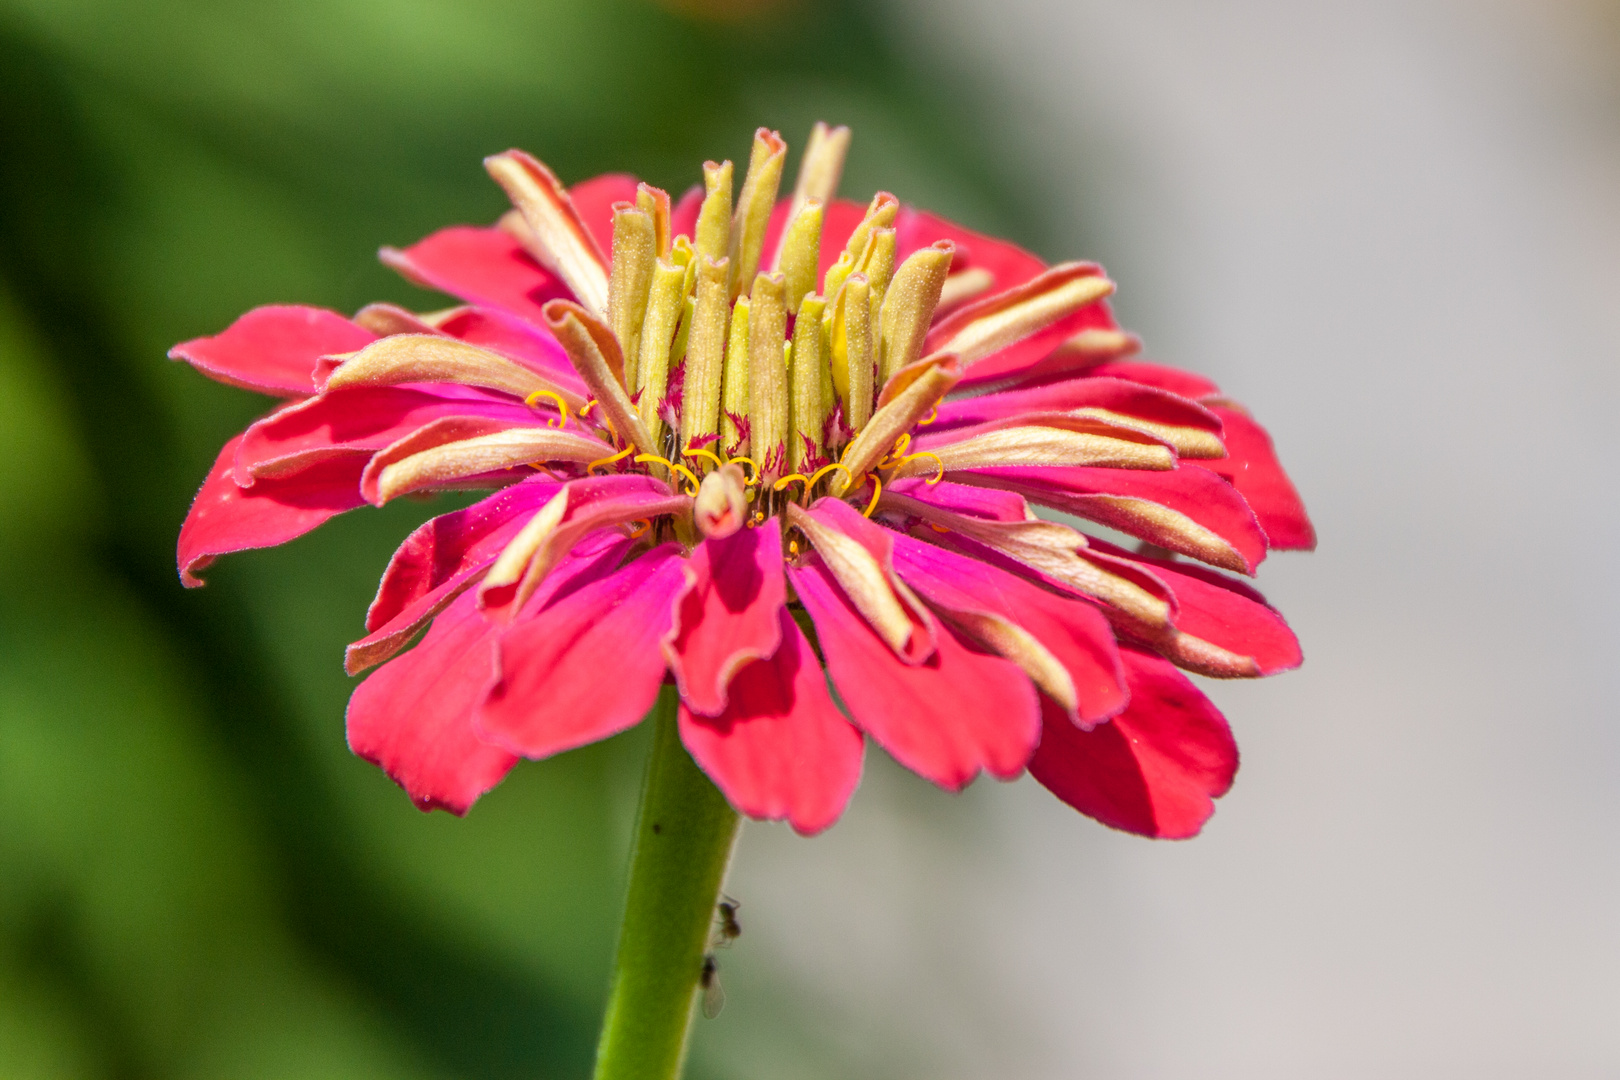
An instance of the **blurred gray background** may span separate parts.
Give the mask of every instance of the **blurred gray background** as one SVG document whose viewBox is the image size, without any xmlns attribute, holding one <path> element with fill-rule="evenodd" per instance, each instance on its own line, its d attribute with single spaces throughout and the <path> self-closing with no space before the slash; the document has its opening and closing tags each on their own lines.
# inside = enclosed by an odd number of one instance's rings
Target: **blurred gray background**
<svg viewBox="0 0 1620 1080">
<path fill-rule="evenodd" d="M 907 46 L 941 73 L 967 71 L 982 91 L 972 119 L 994 134 L 1009 169 L 1038 191 L 1045 247 L 1100 259 L 1120 284 L 1117 307 L 1158 359 L 1209 373 L 1267 423 L 1319 526 L 1319 552 L 1274 556 L 1258 580 L 1303 638 L 1305 668 L 1266 683 L 1215 686 L 1245 755 L 1238 782 L 1199 841 L 1156 845 L 1082 825 L 1035 784 L 981 785 L 954 807 L 876 762 L 848 820 L 811 844 L 752 827 L 734 877 L 766 947 L 838 1023 L 861 1075 L 1156 1078 L 1620 1077 L 1620 599 L 1615 558 L 1620 492 L 1611 456 L 1620 405 L 1620 7 L 1592 2 L 1096 2 L 1092 0 L 899 0 Z M 889 1024 L 907 1031 L 900 1064 L 860 1053 Z"/>
</svg>

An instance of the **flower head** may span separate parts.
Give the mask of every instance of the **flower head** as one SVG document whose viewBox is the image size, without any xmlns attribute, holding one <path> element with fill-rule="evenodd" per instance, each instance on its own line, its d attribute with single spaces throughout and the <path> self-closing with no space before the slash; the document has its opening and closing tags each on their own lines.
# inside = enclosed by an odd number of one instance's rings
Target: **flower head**
<svg viewBox="0 0 1620 1080">
<path fill-rule="evenodd" d="M 834 198 L 850 133 L 817 125 L 789 197 L 778 199 L 787 146 L 762 128 L 739 186 L 731 162 L 705 164 L 702 185 L 678 200 L 624 175 L 603 176 L 566 190 L 543 164 L 516 150 L 485 161 L 515 206 L 495 227 L 452 227 L 381 257 L 411 280 L 465 302 L 427 315 L 375 304 L 350 319 L 311 307 L 265 307 L 170 353 L 220 381 L 290 398 L 225 446 L 182 527 L 178 556 L 187 586 L 219 554 L 285 542 L 348 510 L 414 493 L 488 487 L 489 497 L 418 527 L 392 557 L 346 666 L 366 672 L 347 709 L 350 747 L 384 768 L 419 805 L 463 812 L 515 764 L 599 740 L 638 723 L 666 681 L 678 688 L 680 735 L 694 759 L 740 811 L 814 833 L 837 819 L 859 780 L 865 733 L 907 767 L 951 790 L 983 771 L 1007 779 L 1027 770 L 1068 804 L 1114 827 L 1156 836 L 1192 836 L 1230 784 L 1238 757 L 1227 723 L 1178 668 L 1215 677 L 1263 676 L 1300 663 L 1293 633 L 1256 592 L 1216 569 L 1250 575 L 1269 549 L 1313 547 L 1312 528 L 1264 430 L 1202 377 L 1137 360 L 1138 340 L 1117 327 L 1106 301 L 1114 286 L 1093 263 L 1054 265 L 879 194 L 865 206 Z M 1030 511 L 1036 503 L 1139 538 L 1129 552 Z"/>
</svg>

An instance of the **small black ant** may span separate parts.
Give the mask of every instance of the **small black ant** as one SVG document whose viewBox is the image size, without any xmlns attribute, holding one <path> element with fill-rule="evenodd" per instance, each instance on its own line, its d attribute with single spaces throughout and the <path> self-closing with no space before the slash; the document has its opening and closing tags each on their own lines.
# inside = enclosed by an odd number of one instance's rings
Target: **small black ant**
<svg viewBox="0 0 1620 1080">
<path fill-rule="evenodd" d="M 717 906 L 718 938 L 715 944 L 719 947 L 729 947 L 743 932 L 737 916 L 741 906 L 741 902 L 724 895 Z"/>
</svg>

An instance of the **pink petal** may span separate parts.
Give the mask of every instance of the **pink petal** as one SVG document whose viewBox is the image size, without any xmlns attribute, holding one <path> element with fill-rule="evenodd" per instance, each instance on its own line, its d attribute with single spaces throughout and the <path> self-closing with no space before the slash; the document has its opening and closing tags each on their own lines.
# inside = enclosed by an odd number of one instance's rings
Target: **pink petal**
<svg viewBox="0 0 1620 1080">
<path fill-rule="evenodd" d="M 637 724 L 651 706 L 664 679 L 665 665 L 659 642 L 671 625 L 675 602 L 685 583 L 679 546 L 669 543 L 640 556 L 621 569 L 550 602 L 538 595 L 500 642 L 499 676 L 477 714 L 477 729 L 486 739 L 528 757 L 541 758 L 605 738 Z"/>
<path fill-rule="evenodd" d="M 789 612 L 780 606 L 774 611 L 781 643 L 770 658 L 749 663 L 733 679 L 729 706 L 714 718 L 696 714 L 683 703 L 678 716 L 682 741 L 695 760 L 740 812 L 757 819 L 788 820 L 796 831 L 807 836 L 829 827 L 840 815 L 859 782 L 864 747 L 862 738 L 837 709 L 811 647 Z"/>
<path fill-rule="evenodd" d="M 928 433 L 948 428 L 1009 418 L 1029 413 L 1063 412 L 1083 408 L 1097 408 L 1163 424 L 1200 428 L 1219 435 L 1222 430 L 1221 418 L 1197 403 L 1173 393 L 1116 378 L 1086 377 L 1062 379 L 1041 385 L 950 401 L 941 405 L 935 424 L 924 430 Z"/>
<path fill-rule="evenodd" d="M 912 622 L 912 630 L 900 661 L 907 664 L 916 664 L 927 658 L 934 649 L 934 625 L 915 599 L 909 595 L 894 569 L 893 544 L 897 534 L 869 519 L 839 498 L 823 497 L 811 506 L 809 514 L 823 524 L 836 529 L 860 543 L 878 563 Z"/>
<path fill-rule="evenodd" d="M 1100 553 L 1113 553 L 1125 561 L 1145 566 L 1171 589 L 1178 605 L 1173 620 L 1176 629 L 1204 640 L 1236 654 L 1253 658 L 1259 675 L 1269 675 L 1299 667 L 1303 660 L 1298 640 L 1282 616 L 1256 590 L 1207 568 L 1182 562 L 1133 556 L 1100 542 L 1095 545 Z"/>
<path fill-rule="evenodd" d="M 691 186 L 677 201 L 671 211 L 671 236 L 686 235 L 690 240 L 695 230 L 695 226 L 705 194 L 702 184 Z"/>
<path fill-rule="evenodd" d="M 990 291 L 997 292 L 1019 285 L 1039 275 L 1047 267 L 1043 260 L 1011 243 L 982 234 L 923 211 L 902 204 L 896 220 L 897 263 L 916 251 L 942 239 L 949 239 L 957 246 L 951 268 L 952 274 L 973 268 L 981 268 L 990 272 L 994 280 Z M 853 231 L 853 223 L 845 235 Z"/>
<path fill-rule="evenodd" d="M 561 346 L 545 327 L 495 309 L 467 307 L 439 322 L 438 331 L 468 343 L 492 350 L 518 362 L 541 374 L 551 381 L 586 397 L 585 387 Z"/>
<path fill-rule="evenodd" d="M 1082 331 L 1094 329 L 1117 330 L 1118 326 L 1106 298 L 1094 301 L 1044 329 L 974 363 L 958 385 L 960 389 L 985 386 L 1013 379 L 1028 379 L 1058 373 L 1067 360 L 1059 360 L 1054 367 L 1045 361 L 1061 343 Z M 967 308 L 959 308 L 953 315 Z"/>
<path fill-rule="evenodd" d="M 1120 650 L 1131 688 L 1131 703 L 1122 714 L 1088 732 L 1071 725 L 1056 704 L 1043 699 L 1041 743 L 1028 767 L 1032 775 L 1065 803 L 1111 827 L 1146 836 L 1177 839 L 1195 836 L 1214 811 L 1213 802 L 1230 788 L 1238 763 L 1237 748 L 1224 718 L 1185 676 L 1164 660 L 1129 648 Z"/>
<path fill-rule="evenodd" d="M 1022 494 L 1030 500 L 1084 517 L 1171 549 L 1181 551 L 1227 569 L 1250 574 L 1265 557 L 1268 543 L 1252 512 L 1237 491 L 1206 470 L 1185 466 L 1169 471 L 1080 467 L 1026 467 L 982 469 L 952 474 L 962 482 L 1003 488 Z M 1184 531 L 1154 521 L 1159 506 L 1201 527 L 1223 543 L 1219 550 L 1207 545 L 1195 549 Z M 1148 505 L 1143 508 L 1120 502 L 1134 499 Z"/>
<path fill-rule="evenodd" d="M 414 531 L 392 557 L 367 616 L 368 635 L 346 647 L 345 668 L 351 676 L 387 659 L 406 646 L 421 628 L 467 588 L 477 583 L 505 546 L 525 524 L 529 515 L 560 488 L 558 483 L 539 477 L 510 487 L 466 509 L 434 518 Z"/>
<path fill-rule="evenodd" d="M 441 614 L 418 646 L 380 667 L 355 689 L 346 713 L 348 744 L 354 753 L 382 768 L 424 811 L 439 807 L 461 816 L 484 793 L 501 781 L 518 759 L 510 753 L 476 737 L 470 718 L 494 676 L 494 646 L 501 629 L 482 619 L 471 593 L 462 596 Z"/>
<path fill-rule="evenodd" d="M 205 584 L 198 575 L 220 554 L 278 545 L 306 533 L 335 515 L 363 504 L 358 489 L 362 460 L 331 460 L 290 478 L 260 481 L 250 489 L 239 488 L 232 475 L 241 435 L 226 443 L 192 505 L 179 535 L 177 555 L 181 581 L 188 588 Z"/>
<path fill-rule="evenodd" d="M 1314 550 L 1316 542 L 1315 532 L 1298 493 L 1279 461 L 1269 435 L 1264 428 L 1243 412 L 1223 406 L 1212 406 L 1211 410 L 1225 425 L 1228 458 L 1192 462 L 1222 476 L 1234 485 L 1253 509 L 1271 547 L 1280 550 Z"/>
<path fill-rule="evenodd" d="M 567 483 L 568 502 L 562 518 L 545 542 L 549 549 L 565 553 L 590 532 L 643 518 L 654 518 L 690 507 L 690 498 L 672 493 L 665 483 L 645 474 L 610 474 L 580 478 Z M 520 580 L 492 585 L 487 581 L 479 588 L 480 604 L 487 615 L 500 621 L 510 621 L 517 614 L 512 607 L 521 600 L 524 584 Z"/>
<path fill-rule="evenodd" d="M 782 641 L 778 613 L 785 603 L 781 534 L 773 522 L 762 528 L 745 528 L 722 540 L 706 539 L 694 548 L 686 564 L 690 585 L 677 606 L 675 624 L 665 650 L 685 707 L 705 716 L 717 716 L 727 708 L 727 683 L 747 663 L 772 656 Z"/>
<path fill-rule="evenodd" d="M 982 769 L 1004 779 L 1018 775 L 1039 739 L 1040 722 L 1035 690 L 1021 669 L 1011 662 L 975 650 L 951 627 L 934 624 L 935 650 L 922 664 L 910 665 L 901 662 L 858 613 L 817 557 L 790 572 L 796 593 L 813 620 L 829 674 L 855 722 L 906 767 L 950 790 L 961 789 Z"/>
<path fill-rule="evenodd" d="M 174 346 L 168 354 L 172 359 L 184 360 L 204 374 L 220 382 L 278 396 L 299 396 L 314 393 L 313 371 L 320 356 L 357 351 L 377 338 L 338 313 L 323 309 L 296 305 L 271 305 L 250 310 L 219 335 L 194 339 Z"/>
<path fill-rule="evenodd" d="M 508 426 L 527 426 L 543 422 L 538 413 L 510 397 L 456 386 L 435 384 L 431 390 L 394 386 L 362 387 L 329 391 L 279 410 L 247 428 L 237 453 L 235 480 L 247 487 L 266 477 L 288 476 L 333 458 L 356 458 L 361 469 L 372 454 L 436 420 L 449 417 L 477 417 L 501 422 Z"/>
<path fill-rule="evenodd" d="M 540 476 L 506 488 L 466 508 L 435 517 L 413 531 L 394 553 L 385 571 L 376 596 L 367 613 L 366 626 L 370 631 L 381 627 L 450 578 L 497 555 L 504 544 L 499 534 L 548 501 L 561 486 L 555 481 Z"/>
<path fill-rule="evenodd" d="M 897 480 L 892 486 L 893 491 L 956 513 L 1003 522 L 1017 522 L 1027 520 L 1029 513 L 1027 503 L 1021 495 L 991 487 L 978 487 L 946 481 L 930 484 L 924 478 Z"/>
<path fill-rule="evenodd" d="M 572 296 L 567 287 L 539 265 L 513 236 L 496 227 L 456 226 L 440 230 L 404 250 L 385 248 L 379 253 L 382 261 L 415 283 L 485 307 L 493 307 L 542 326 L 541 305 L 550 300 Z"/>
<path fill-rule="evenodd" d="M 605 254 L 611 254 L 613 231 L 613 203 L 624 201 L 635 204 L 639 180 L 630 174 L 610 173 L 588 179 L 569 188 L 569 195 L 578 213 L 593 237 L 600 251 Z"/>
<path fill-rule="evenodd" d="M 1018 625 L 1049 650 L 1070 675 L 1079 699 L 1078 712 L 1070 718 L 1091 726 L 1119 712 L 1129 700 L 1112 629 L 1099 610 L 1082 601 L 1065 599 L 1023 579 L 972 558 L 933 546 L 908 536 L 897 535 L 893 554 L 898 572 L 925 600 L 939 609 L 996 615 Z"/>
<path fill-rule="evenodd" d="M 1159 388 L 1189 399 L 1196 399 L 1218 394 L 1219 390 L 1215 383 L 1199 375 L 1176 368 L 1138 361 L 1115 361 L 1096 365 L 1085 370 L 1088 376 L 1116 378 Z"/>
</svg>

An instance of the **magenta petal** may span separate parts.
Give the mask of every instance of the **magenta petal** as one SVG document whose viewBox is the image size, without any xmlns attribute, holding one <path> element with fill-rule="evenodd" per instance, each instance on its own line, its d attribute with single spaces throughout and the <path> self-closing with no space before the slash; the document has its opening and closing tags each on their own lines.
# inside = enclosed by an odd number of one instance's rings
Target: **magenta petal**
<svg viewBox="0 0 1620 1080">
<path fill-rule="evenodd" d="M 417 647 L 387 663 L 362 682 L 351 697 L 346 716 L 350 750 L 382 768 L 424 810 L 438 807 L 460 815 L 503 778 L 517 760 L 513 754 L 480 740 L 473 732 L 472 714 L 494 675 L 494 644 L 501 630 L 483 619 L 470 592 L 446 609 Z"/>
<path fill-rule="evenodd" d="M 1163 424 L 1201 428 L 1219 435 L 1222 430 L 1221 419 L 1207 408 L 1178 394 L 1116 378 L 1084 377 L 1058 380 L 1038 386 L 1005 391 L 945 402 L 940 406 L 936 422 L 926 432 L 1014 417 L 1024 414 L 1062 412 L 1083 408 L 1097 408 Z"/>
<path fill-rule="evenodd" d="M 1020 522 L 1029 519 L 1029 508 L 1023 497 L 1012 492 L 989 487 L 978 487 L 945 481 L 931 483 L 921 478 L 896 480 L 888 490 L 951 512 L 998 522 Z"/>
<path fill-rule="evenodd" d="M 245 486 L 266 477 L 291 475 L 329 458 L 358 456 L 362 468 L 371 454 L 434 421 L 449 417 L 476 417 L 499 422 L 506 426 L 527 426 L 539 423 L 535 412 L 513 398 L 447 384 L 430 390 L 396 386 L 362 387 L 333 390 L 283 408 L 251 425 L 245 432 L 238 450 L 236 480 Z"/>
<path fill-rule="evenodd" d="M 714 718 L 695 714 L 683 703 L 678 717 L 683 743 L 698 764 L 740 812 L 757 819 L 788 821 L 797 832 L 808 836 L 829 827 L 841 814 L 859 782 L 864 747 L 862 738 L 837 709 L 809 643 L 785 607 L 774 609 L 781 644 L 770 658 L 746 664 L 732 681 L 730 705 Z"/>
<path fill-rule="evenodd" d="M 1070 724 L 1056 704 L 1044 699 L 1041 743 L 1029 765 L 1031 774 L 1065 803 L 1111 827 L 1151 837 L 1180 839 L 1195 836 L 1214 811 L 1213 802 L 1230 788 L 1238 763 L 1238 750 L 1224 718 L 1194 685 L 1167 661 L 1130 649 L 1120 650 L 1131 689 L 1131 703 L 1124 712 L 1088 733 Z"/>
<path fill-rule="evenodd" d="M 1044 261 L 1014 244 L 979 233 L 926 212 L 902 204 L 896 220 L 897 261 L 940 240 L 951 240 L 957 247 L 950 271 L 957 273 L 970 269 L 983 269 L 991 274 L 993 281 L 989 292 L 999 292 L 1030 281 L 1046 269 Z M 847 233 L 853 231 L 853 223 Z"/>
<path fill-rule="evenodd" d="M 345 667 L 351 676 L 387 659 L 406 646 L 421 628 L 466 589 L 477 583 L 506 545 L 527 522 L 528 515 L 559 489 L 560 484 L 539 477 L 504 490 L 469 508 L 432 519 L 413 532 L 392 557 L 367 616 L 368 635 L 345 648 Z"/>
<path fill-rule="evenodd" d="M 498 678 L 478 712 L 477 728 L 484 737 L 526 757 L 541 758 L 599 740 L 635 725 L 653 705 L 666 670 L 659 642 L 671 625 L 676 598 L 685 586 L 679 547 L 672 544 L 653 549 L 619 570 L 583 586 L 548 605 L 539 596 L 501 641 Z"/>
<path fill-rule="evenodd" d="M 180 532 L 176 553 L 182 583 L 189 588 L 204 585 L 199 575 L 218 555 L 279 545 L 316 528 L 335 515 L 363 504 L 359 494 L 359 475 L 364 463 L 360 459 L 326 461 L 294 477 L 257 482 L 251 489 L 240 488 L 232 477 L 240 435 L 226 443 L 195 499 Z"/>
<path fill-rule="evenodd" d="M 1104 552 L 1113 551 L 1122 559 L 1151 568 L 1151 572 L 1173 592 L 1177 603 L 1173 621 L 1176 628 L 1237 654 L 1254 658 L 1259 675 L 1270 675 L 1298 667 L 1304 660 L 1296 637 L 1279 612 L 1272 608 L 1256 590 L 1207 568 L 1186 563 L 1130 555 L 1100 543 L 1095 545 Z"/>
<path fill-rule="evenodd" d="M 766 527 L 741 529 L 728 538 L 703 540 L 692 552 L 686 564 L 691 584 L 677 606 L 675 627 L 665 649 L 684 704 L 695 713 L 715 717 L 727 708 L 727 685 L 738 670 L 751 661 L 770 657 L 781 642 L 779 611 L 785 602 L 781 533 L 772 521 Z"/>
<path fill-rule="evenodd" d="M 294 305 L 271 305 L 250 310 L 219 335 L 194 339 L 174 346 L 168 354 L 172 359 L 184 360 L 200 372 L 220 382 L 278 396 L 299 396 L 314 393 L 313 373 L 319 357 L 356 351 L 376 340 L 376 336 L 337 313 L 318 308 Z"/>
<path fill-rule="evenodd" d="M 511 533 L 525 522 L 527 513 L 538 509 L 560 489 L 560 483 L 538 475 L 532 479 L 507 487 L 464 509 L 437 516 L 415 529 L 392 555 L 366 617 L 367 630 L 377 630 L 418 600 L 451 578 L 498 555 Z"/>
<path fill-rule="evenodd" d="M 455 296 L 473 304 L 498 308 L 543 327 L 541 308 L 548 300 L 572 297 L 566 286 L 540 266 L 515 238 L 499 228 L 459 226 L 439 230 L 405 250 L 385 248 L 379 253 L 382 261 L 413 282 Z"/>
<path fill-rule="evenodd" d="M 545 327 L 496 309 L 469 307 L 455 312 L 438 324 L 439 331 L 459 340 L 497 352 L 526 366 L 583 398 L 591 396 L 562 347 Z"/>
<path fill-rule="evenodd" d="M 961 789 L 982 769 L 1005 779 L 1021 772 L 1039 738 L 1040 722 L 1036 691 L 1018 665 L 974 649 L 951 627 L 934 624 L 935 651 L 923 663 L 903 664 L 856 610 L 818 558 L 790 572 L 795 590 L 812 618 L 831 678 L 857 725 L 907 767 L 947 789 Z"/>
<path fill-rule="evenodd" d="M 1220 393 L 1218 386 L 1202 376 L 1178 368 L 1138 361 L 1112 361 L 1086 368 L 1086 375 L 1092 377 L 1116 378 L 1162 389 L 1189 399 L 1199 399 Z"/>
<path fill-rule="evenodd" d="M 1228 407 L 1214 406 L 1210 410 L 1223 421 L 1228 458 L 1191 462 L 1221 475 L 1235 486 L 1252 508 L 1272 547 L 1281 550 L 1314 550 L 1316 543 L 1315 532 L 1298 493 L 1279 461 L 1269 435 L 1264 428 L 1244 413 Z"/>
<path fill-rule="evenodd" d="M 622 173 L 609 173 L 584 180 L 567 190 L 576 210 L 593 237 L 600 251 L 605 254 L 611 253 L 613 233 L 613 204 L 617 202 L 635 203 L 639 181 L 633 175 Z"/>
<path fill-rule="evenodd" d="M 958 480 L 1016 491 L 1033 501 L 1081 516 L 1175 550 L 1203 558 L 1236 571 L 1252 574 L 1267 552 L 1267 539 L 1242 495 L 1208 470 L 1185 466 L 1166 471 L 1081 467 L 1024 467 L 981 469 L 954 474 Z M 1162 530 L 1150 516 L 1120 503 L 1120 499 L 1135 499 L 1171 510 L 1212 533 L 1231 549 L 1223 555 L 1184 548 L 1175 530 Z"/>
<path fill-rule="evenodd" d="M 1100 611 L 1085 602 L 1062 598 L 1028 581 L 974 559 L 902 535 L 895 538 L 894 564 L 904 580 L 936 609 L 983 613 L 1003 617 L 1027 631 L 1061 663 L 1074 683 L 1079 705 L 1073 719 L 1091 726 L 1123 710 L 1129 698 L 1112 629 Z"/>
</svg>

